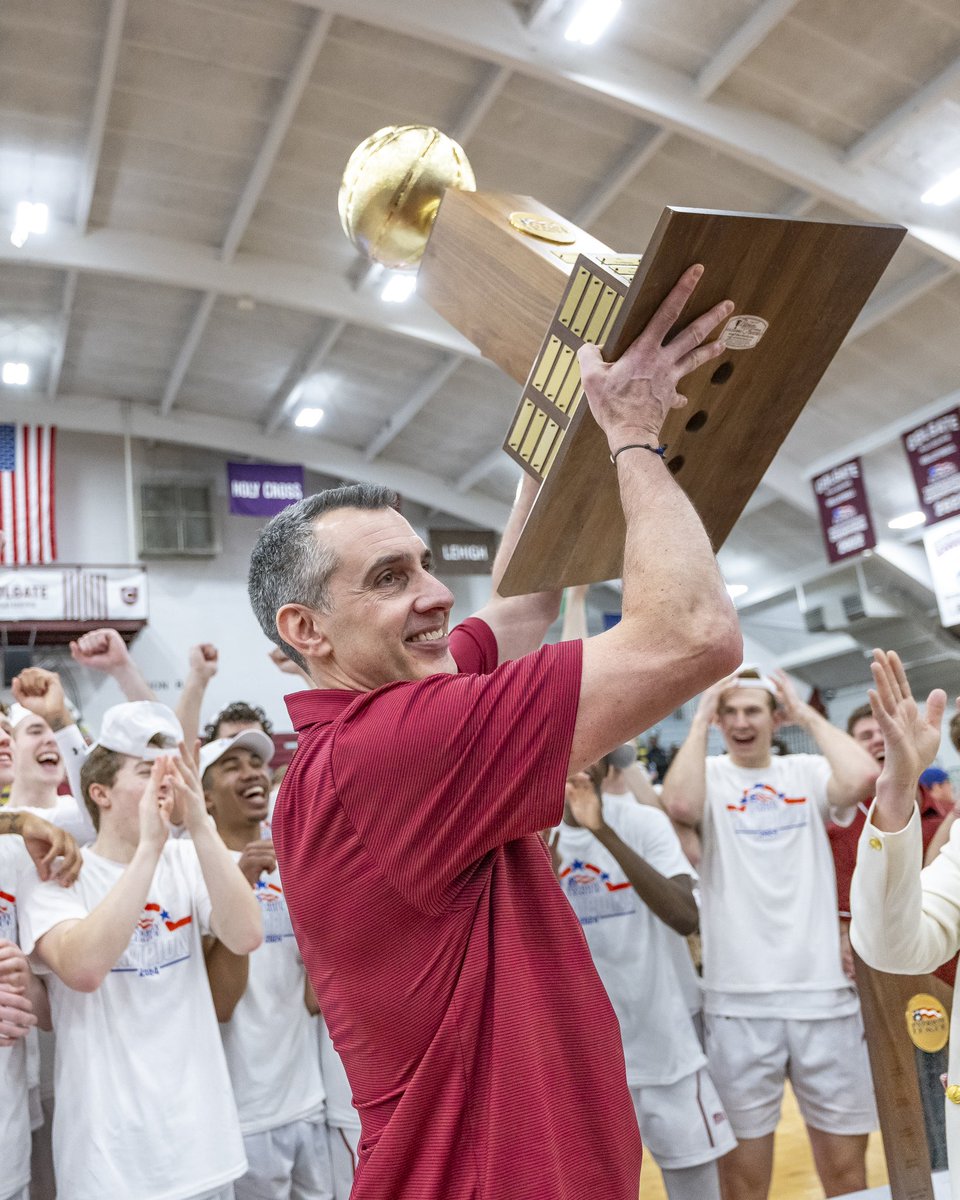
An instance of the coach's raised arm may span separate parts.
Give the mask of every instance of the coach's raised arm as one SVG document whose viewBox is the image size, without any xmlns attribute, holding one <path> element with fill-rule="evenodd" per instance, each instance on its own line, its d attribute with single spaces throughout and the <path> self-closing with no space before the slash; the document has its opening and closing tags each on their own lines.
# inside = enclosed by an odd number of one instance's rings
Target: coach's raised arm
<svg viewBox="0 0 960 1200">
<path fill-rule="evenodd" d="M 640 336 L 616 363 L 604 363 L 596 346 L 586 345 L 579 352 L 582 375 L 591 411 L 604 432 L 617 468 L 626 528 L 621 622 L 608 632 L 584 641 L 580 708 L 571 750 L 570 771 L 582 768 L 650 726 L 740 664 L 742 641 L 736 617 L 700 519 L 658 454 L 660 430 L 669 410 L 687 403 L 676 389 L 681 378 L 723 351 L 722 343 L 704 341 L 734 307 L 728 300 L 718 304 L 666 343 L 666 338 L 695 289 L 703 269 L 695 265 L 686 271 Z"/>
</svg>

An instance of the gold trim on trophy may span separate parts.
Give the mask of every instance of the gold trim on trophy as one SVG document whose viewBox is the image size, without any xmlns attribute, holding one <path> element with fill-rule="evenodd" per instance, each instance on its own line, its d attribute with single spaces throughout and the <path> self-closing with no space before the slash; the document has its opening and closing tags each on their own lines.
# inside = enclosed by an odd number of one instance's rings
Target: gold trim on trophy
<svg viewBox="0 0 960 1200">
<path fill-rule="evenodd" d="M 576 240 L 576 233 L 560 222 L 536 213 L 516 211 L 509 215 L 508 221 L 512 227 L 522 233 L 556 244 L 573 244 Z"/>
</svg>

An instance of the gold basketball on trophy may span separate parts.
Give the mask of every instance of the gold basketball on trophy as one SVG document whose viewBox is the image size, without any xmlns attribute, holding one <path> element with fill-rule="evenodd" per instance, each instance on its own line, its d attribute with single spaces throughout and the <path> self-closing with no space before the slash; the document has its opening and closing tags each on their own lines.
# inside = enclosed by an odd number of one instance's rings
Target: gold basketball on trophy
<svg viewBox="0 0 960 1200">
<path fill-rule="evenodd" d="M 338 202 L 341 224 L 350 241 L 365 255 L 390 269 L 415 268 L 423 253 L 445 189 L 476 190 L 474 174 L 460 144 L 433 127 L 416 125 L 385 127 L 364 141 L 350 156 L 341 183 Z"/>
</svg>

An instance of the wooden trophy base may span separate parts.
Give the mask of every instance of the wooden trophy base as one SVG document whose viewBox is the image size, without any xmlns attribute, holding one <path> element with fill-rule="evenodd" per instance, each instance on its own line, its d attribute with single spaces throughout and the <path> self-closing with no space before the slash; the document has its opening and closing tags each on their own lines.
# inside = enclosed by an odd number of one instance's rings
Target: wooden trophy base
<svg viewBox="0 0 960 1200">
<path fill-rule="evenodd" d="M 926 993 L 938 1000 L 948 1015 L 951 1011 L 953 989 L 934 976 L 903 976 L 873 970 L 855 954 L 854 962 L 889 1179 L 891 1200 L 934 1200 L 931 1167 L 918 1082 L 915 1047 L 907 1032 L 906 1018 L 909 1001 L 919 993 Z"/>
<path fill-rule="evenodd" d="M 685 269 L 698 261 L 706 270 L 678 329 L 725 297 L 735 300 L 736 310 L 717 335 L 728 345 L 726 353 L 685 378 L 681 389 L 689 405 L 668 415 L 661 437 L 668 447 L 666 463 L 699 512 L 715 549 L 721 546 L 906 233 L 900 226 L 829 223 L 759 215 L 667 208 L 642 259 L 581 245 L 527 382 L 504 449 L 543 484 L 499 589 L 506 597 L 620 577 L 625 535 L 616 474 L 605 438 L 590 413 L 581 387 L 575 351 L 584 340 L 599 343 L 606 361 L 614 361 L 638 335 Z M 551 262 L 554 295 L 558 270 Z"/>
</svg>

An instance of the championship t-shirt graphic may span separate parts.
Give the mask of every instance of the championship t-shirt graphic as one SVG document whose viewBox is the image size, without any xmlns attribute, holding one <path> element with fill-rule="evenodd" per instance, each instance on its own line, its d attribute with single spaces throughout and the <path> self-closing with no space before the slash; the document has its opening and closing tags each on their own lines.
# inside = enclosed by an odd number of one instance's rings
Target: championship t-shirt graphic
<svg viewBox="0 0 960 1200">
<path fill-rule="evenodd" d="M 282 887 L 271 879 L 261 877 L 257 882 L 254 889 L 256 898 L 259 903 L 264 930 L 264 939 L 267 944 L 279 942 L 286 938 L 292 938 L 294 934 Z"/>
<path fill-rule="evenodd" d="M 740 835 L 770 838 L 787 831 L 804 827 L 807 823 L 807 798 L 803 796 L 789 796 L 768 783 L 759 781 L 744 789 L 736 802 L 727 804 L 726 809 L 733 819 L 735 832 Z"/>
<path fill-rule="evenodd" d="M 141 977 L 156 975 L 163 969 L 188 959 L 191 953 L 191 936 L 192 914 L 173 914 L 161 904 L 149 901 L 145 906 L 127 948 L 111 971 L 118 973 L 135 973 Z"/>
<path fill-rule="evenodd" d="M 628 881 L 614 882 L 608 872 L 588 861 L 574 859 L 569 866 L 564 867 L 560 873 L 560 881 L 569 901 L 582 925 L 589 925 L 610 917 L 628 916 L 637 911 L 636 895 Z"/>
</svg>

